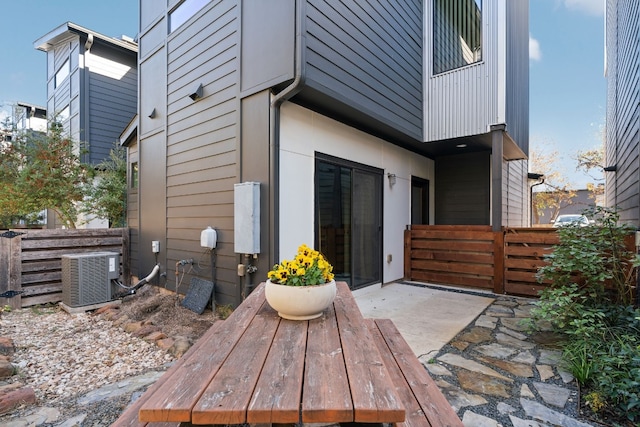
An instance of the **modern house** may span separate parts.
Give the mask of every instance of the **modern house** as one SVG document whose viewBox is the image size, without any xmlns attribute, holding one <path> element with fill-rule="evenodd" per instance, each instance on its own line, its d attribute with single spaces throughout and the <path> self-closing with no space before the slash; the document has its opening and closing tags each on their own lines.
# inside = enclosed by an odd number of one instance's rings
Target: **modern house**
<svg viewBox="0 0 640 427">
<path fill-rule="evenodd" d="M 607 206 L 618 208 L 621 221 L 640 226 L 640 88 L 637 75 L 640 70 L 640 41 L 638 37 L 640 30 L 640 4 L 632 0 L 622 0 L 616 1 L 606 0 L 606 54 L 607 102 L 606 133 L 605 202 Z"/>
<path fill-rule="evenodd" d="M 130 204 L 129 223 L 132 227 L 132 271 L 142 278 L 158 263 L 166 276 L 159 279 L 162 286 L 185 293 L 191 276 L 215 281 L 217 303 L 236 304 L 251 286 L 263 280 L 274 262 L 292 257 L 302 242 L 321 250 L 332 262 L 337 278 L 354 288 L 403 278 L 403 232 L 409 224 L 481 224 L 495 227 L 527 225 L 529 208 L 527 175 L 528 129 L 528 0 L 407 0 L 402 2 L 319 0 L 183 0 L 140 0 L 138 117 L 120 139 L 129 147 L 131 182 L 138 203 Z M 217 231 L 217 246 L 212 256 L 200 246 L 201 231 L 210 226 Z M 248 205 L 256 224 L 237 221 Z"/>
<path fill-rule="evenodd" d="M 73 139 L 84 144 L 83 150 L 79 152 L 83 162 L 97 164 L 109 156 L 109 151 L 118 140 L 120 133 L 136 113 L 137 105 L 137 44 L 131 39 L 124 36 L 119 39 L 109 37 L 70 22 L 66 22 L 33 42 L 36 49 L 47 52 L 47 112 L 63 123 L 65 129 Z M 94 226 L 104 226 L 101 221 L 93 221 Z M 50 223 L 48 228 L 55 228 L 58 224 Z"/>
</svg>

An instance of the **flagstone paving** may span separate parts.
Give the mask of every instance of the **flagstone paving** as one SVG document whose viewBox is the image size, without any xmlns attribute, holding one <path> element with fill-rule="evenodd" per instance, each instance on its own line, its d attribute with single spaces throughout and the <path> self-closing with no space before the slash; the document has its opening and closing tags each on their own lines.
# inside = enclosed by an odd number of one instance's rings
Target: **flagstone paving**
<svg viewBox="0 0 640 427">
<path fill-rule="evenodd" d="M 530 333 L 522 320 L 529 317 L 535 300 L 503 296 L 495 296 L 496 300 L 477 319 L 445 346 L 425 365 L 432 376 L 460 417 L 466 427 L 546 427 L 551 426 L 582 427 L 597 426 L 578 416 L 578 394 L 577 385 L 572 375 L 560 367 L 561 350 L 553 347 L 557 337 L 550 332 Z"/>
</svg>

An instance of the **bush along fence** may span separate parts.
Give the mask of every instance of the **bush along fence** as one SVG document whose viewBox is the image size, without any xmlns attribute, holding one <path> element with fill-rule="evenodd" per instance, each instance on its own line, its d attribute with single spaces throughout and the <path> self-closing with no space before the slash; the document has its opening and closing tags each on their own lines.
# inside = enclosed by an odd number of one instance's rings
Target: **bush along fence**
<svg viewBox="0 0 640 427">
<path fill-rule="evenodd" d="M 61 259 L 62 255 L 104 251 L 115 252 L 120 255 L 120 276 L 126 284 L 129 277 L 128 255 L 129 233 L 128 228 L 114 228 L 110 229 L 63 229 L 41 230 L 0 230 L 0 307 L 7 305 L 14 309 L 42 304 L 58 302 L 62 300 L 62 286 Z"/>
<path fill-rule="evenodd" d="M 528 296 L 535 296 L 549 285 L 549 281 L 538 282 L 536 275 L 539 268 L 545 264 L 544 255 L 553 253 L 553 246 L 559 243 L 557 228 L 504 228 L 496 233 L 490 226 L 426 225 L 412 225 L 405 231 L 404 272 L 404 279 L 448 285 L 486 289 L 495 293 Z M 631 235 L 626 241 L 629 250 L 635 251 L 634 240 Z"/>
</svg>

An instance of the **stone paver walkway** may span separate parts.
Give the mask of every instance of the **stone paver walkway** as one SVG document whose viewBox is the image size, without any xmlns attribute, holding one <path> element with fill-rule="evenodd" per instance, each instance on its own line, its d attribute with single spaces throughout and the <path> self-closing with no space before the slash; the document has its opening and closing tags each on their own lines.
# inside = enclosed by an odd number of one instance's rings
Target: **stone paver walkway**
<svg viewBox="0 0 640 427">
<path fill-rule="evenodd" d="M 578 418 L 578 389 L 573 377 L 559 366 L 561 351 L 549 345 L 548 334 L 529 334 L 521 321 L 529 316 L 535 300 L 497 295 L 495 301 L 473 322 L 444 347 L 435 357 L 423 362 L 451 404 L 467 427 L 544 427 L 549 426 L 586 427 L 598 425 Z"/>
</svg>

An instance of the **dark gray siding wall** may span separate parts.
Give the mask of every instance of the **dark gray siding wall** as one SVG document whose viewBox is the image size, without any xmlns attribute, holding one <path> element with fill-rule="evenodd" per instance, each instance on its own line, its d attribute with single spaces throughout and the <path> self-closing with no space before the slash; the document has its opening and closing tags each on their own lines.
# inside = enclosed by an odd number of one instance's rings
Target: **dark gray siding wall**
<svg viewBox="0 0 640 427">
<path fill-rule="evenodd" d="M 138 195 L 139 197 L 138 187 L 132 187 L 131 165 L 139 162 L 138 144 L 137 141 L 129 144 L 127 150 L 127 163 L 129 167 L 127 175 L 127 227 L 129 228 L 130 246 L 129 256 L 130 274 L 140 278 L 139 263 L 139 202 Z"/>
<path fill-rule="evenodd" d="M 435 224 L 442 225 L 490 225 L 490 189 L 491 185 L 490 166 L 491 161 L 489 152 L 482 152 L 458 155 L 444 156 L 436 158 L 435 177 Z"/>
<path fill-rule="evenodd" d="M 518 227 L 528 226 L 528 218 L 529 196 L 527 182 L 528 160 L 516 160 L 514 161 L 503 162 L 503 181 L 504 185 L 502 209 L 503 209 L 503 226 Z"/>
<path fill-rule="evenodd" d="M 237 1 L 224 0 L 211 2 L 167 38 L 167 125 L 166 132 L 167 154 L 166 176 L 167 206 L 167 264 L 170 277 L 176 277 L 173 272 L 176 261 L 191 258 L 202 261 L 203 268 L 194 273 L 211 280 L 211 269 L 204 267 L 210 261 L 200 246 L 200 232 L 208 226 L 218 229 L 216 284 L 216 296 L 218 303 L 237 303 L 237 258 L 234 253 L 233 230 L 233 187 L 238 175 L 237 156 L 239 108 L 239 47 L 240 7 Z M 189 96 L 201 83 L 203 87 L 203 98 L 195 102 Z M 179 284 L 178 292 L 185 293 L 189 284 L 186 280 Z"/>
<path fill-rule="evenodd" d="M 89 156 L 87 160 L 94 164 L 98 163 L 109 156 L 109 151 L 114 145 L 122 131 L 136 113 L 137 105 L 137 52 L 121 51 L 95 42 L 89 53 L 85 53 L 85 66 L 87 70 L 87 96 L 86 101 L 88 105 L 88 132 L 84 135 L 89 144 Z"/>
<path fill-rule="evenodd" d="M 606 149 L 607 165 L 617 165 L 617 171 L 606 173 L 606 202 L 608 206 L 617 206 L 620 210 L 620 220 L 640 225 L 640 190 L 639 186 L 640 168 L 639 158 L 640 120 L 639 112 L 640 100 L 640 43 L 638 36 L 640 29 L 640 4 L 633 0 L 607 1 L 607 77 L 608 81 L 607 124 L 607 140 Z"/>
<path fill-rule="evenodd" d="M 529 0 L 509 0 L 506 2 L 507 14 L 506 90 L 506 111 L 505 111 L 507 131 L 524 153 L 528 155 L 529 137 L 529 51 L 528 47 L 529 39 Z"/>
<path fill-rule="evenodd" d="M 423 12 L 422 1 L 404 0 L 393 2 L 370 0 L 362 2 L 309 0 L 305 5 L 305 18 L 303 32 L 306 36 L 305 61 L 307 86 L 340 102 L 373 119 L 417 140 L 422 141 L 423 136 L 423 71 Z"/>
</svg>

